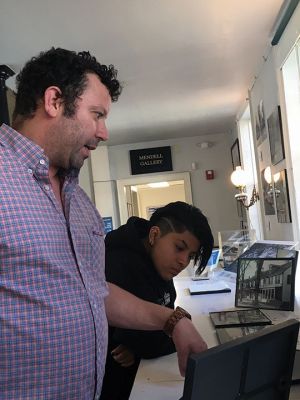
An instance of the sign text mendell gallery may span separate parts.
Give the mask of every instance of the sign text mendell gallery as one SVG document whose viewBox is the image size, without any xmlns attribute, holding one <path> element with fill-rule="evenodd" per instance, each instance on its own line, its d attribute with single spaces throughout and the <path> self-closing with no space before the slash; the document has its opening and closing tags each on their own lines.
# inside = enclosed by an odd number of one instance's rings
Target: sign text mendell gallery
<svg viewBox="0 0 300 400">
<path fill-rule="evenodd" d="M 167 171 L 172 171 L 173 169 L 172 165 L 171 148 L 170 146 L 165 146 L 163 147 L 151 148 L 145 149 L 131 150 L 130 155 L 131 169 L 132 175 L 138 174 L 158 172 Z"/>
</svg>

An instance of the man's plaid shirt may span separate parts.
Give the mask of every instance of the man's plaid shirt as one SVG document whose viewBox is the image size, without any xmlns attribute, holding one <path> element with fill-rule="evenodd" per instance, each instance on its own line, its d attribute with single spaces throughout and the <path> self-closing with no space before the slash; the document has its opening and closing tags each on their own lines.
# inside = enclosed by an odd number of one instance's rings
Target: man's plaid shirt
<svg viewBox="0 0 300 400">
<path fill-rule="evenodd" d="M 66 175 L 62 191 L 65 208 L 64 213 L 56 200 L 48 178 L 48 160 L 41 148 L 6 125 L 0 126 L 0 399 L 57 400 L 91 400 L 98 397 L 100 393 L 106 355 L 107 327 L 104 305 L 104 298 L 108 292 L 104 274 L 104 241 L 102 220 L 87 196 L 78 185 L 78 172 L 73 171 Z"/>
</svg>

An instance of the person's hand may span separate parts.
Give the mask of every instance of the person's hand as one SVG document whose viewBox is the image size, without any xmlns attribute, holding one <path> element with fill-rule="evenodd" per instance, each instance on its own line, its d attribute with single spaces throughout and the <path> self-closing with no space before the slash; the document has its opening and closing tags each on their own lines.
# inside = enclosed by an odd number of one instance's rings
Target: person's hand
<svg viewBox="0 0 300 400">
<path fill-rule="evenodd" d="M 128 367 L 134 364 L 135 360 L 135 357 L 133 353 L 125 346 L 121 344 L 114 349 L 112 350 L 111 354 L 115 361 L 119 363 L 122 367 Z"/>
<path fill-rule="evenodd" d="M 182 318 L 175 326 L 172 334 L 172 338 L 177 350 L 178 361 L 180 373 L 184 377 L 187 363 L 188 356 L 192 353 L 198 353 L 206 350 L 208 346 L 196 329 L 190 319 L 186 318 Z"/>
</svg>

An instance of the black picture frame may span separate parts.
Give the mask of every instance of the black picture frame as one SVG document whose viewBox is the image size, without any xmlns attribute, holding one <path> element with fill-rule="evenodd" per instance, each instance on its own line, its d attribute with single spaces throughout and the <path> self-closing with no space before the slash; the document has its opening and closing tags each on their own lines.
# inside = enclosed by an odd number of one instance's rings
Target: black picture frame
<svg viewBox="0 0 300 400">
<path fill-rule="evenodd" d="M 261 310 L 257 308 L 255 309 L 251 308 L 246 310 L 227 310 L 215 312 L 210 312 L 209 314 L 212 322 L 215 328 L 234 327 L 258 325 L 268 325 L 273 323 L 268 316 L 264 314 Z"/>
<path fill-rule="evenodd" d="M 288 186 L 287 173 L 286 169 L 284 169 L 280 172 L 280 176 L 278 180 L 274 185 L 274 189 L 276 206 L 277 215 L 277 219 L 279 223 L 292 223 L 291 212 L 289 194 Z"/>
<path fill-rule="evenodd" d="M 270 325 L 247 325 L 245 326 L 241 326 L 224 328 L 220 328 L 216 329 L 216 332 L 218 340 L 220 344 L 226 343 L 238 338 L 249 335 L 250 334 L 255 333 L 269 326 Z"/>
<path fill-rule="evenodd" d="M 290 311 L 294 311 L 295 283 L 296 267 L 297 257 L 293 258 L 250 258 L 239 258 L 238 263 L 235 302 L 236 307 L 240 307 L 270 309 Z"/>
<path fill-rule="evenodd" d="M 239 145 L 239 141 L 240 140 L 236 139 L 231 147 L 231 157 L 233 169 L 234 171 L 237 166 L 241 166 L 240 150 Z"/>
<path fill-rule="evenodd" d="M 272 165 L 276 165 L 285 158 L 284 142 L 283 138 L 282 123 L 280 106 L 277 106 L 271 114 L 267 120 L 269 136 L 269 142 L 271 158 Z"/>
<path fill-rule="evenodd" d="M 263 100 L 260 100 L 257 107 L 255 118 L 255 129 L 256 135 L 257 145 L 260 145 L 267 137 L 267 129 L 265 116 Z"/>
</svg>

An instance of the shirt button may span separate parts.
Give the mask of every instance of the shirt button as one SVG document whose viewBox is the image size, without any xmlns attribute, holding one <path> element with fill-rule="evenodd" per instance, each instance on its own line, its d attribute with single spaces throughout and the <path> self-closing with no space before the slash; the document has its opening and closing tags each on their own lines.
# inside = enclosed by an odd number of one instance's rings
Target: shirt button
<svg viewBox="0 0 300 400">
<path fill-rule="evenodd" d="M 44 159 L 40 159 L 39 163 L 42 165 L 45 165 L 45 160 Z"/>
<path fill-rule="evenodd" d="M 33 174 L 33 170 L 29 168 L 28 167 L 28 172 L 29 174 Z"/>
<path fill-rule="evenodd" d="M 51 190 L 50 189 L 49 185 L 45 184 L 44 187 L 45 190 L 47 191 Z"/>
</svg>

